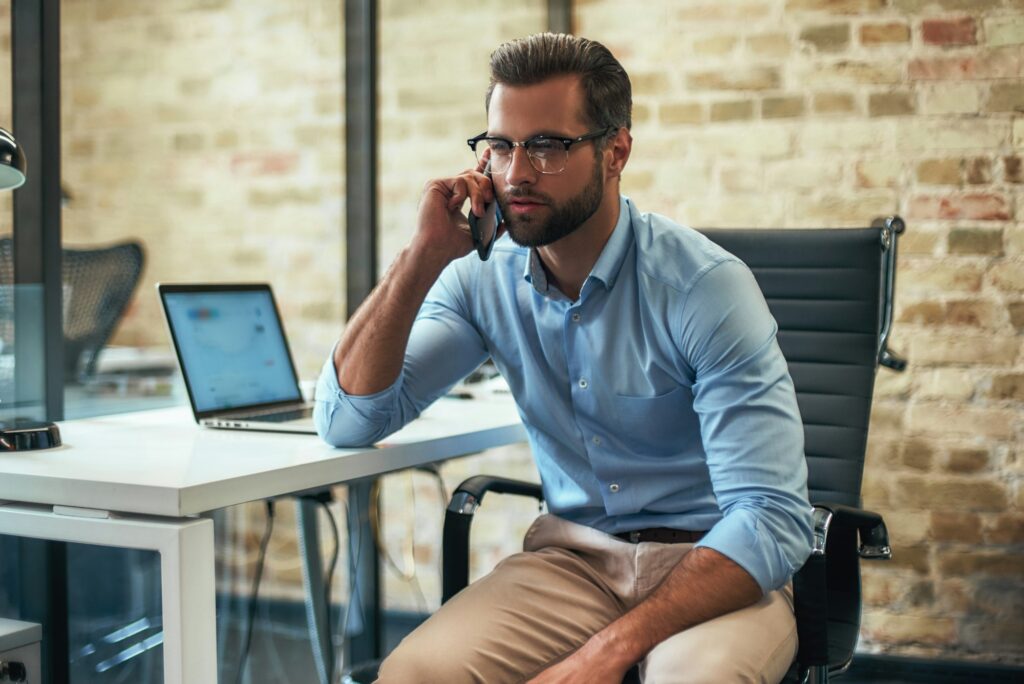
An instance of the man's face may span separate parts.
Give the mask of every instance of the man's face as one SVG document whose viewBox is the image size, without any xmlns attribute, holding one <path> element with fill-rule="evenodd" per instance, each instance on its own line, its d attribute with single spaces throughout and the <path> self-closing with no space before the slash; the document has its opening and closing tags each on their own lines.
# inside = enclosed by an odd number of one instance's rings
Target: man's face
<svg viewBox="0 0 1024 684">
<path fill-rule="evenodd" d="M 595 155 L 592 141 L 574 144 L 570 149 L 565 169 L 557 175 L 541 174 L 532 165 L 522 147 L 516 147 L 509 168 L 492 176 L 496 194 L 508 232 L 517 244 L 530 247 L 549 245 L 573 232 L 596 212 L 603 198 L 604 174 L 600 155 Z M 540 134 L 559 137 L 574 138 L 591 132 L 583 118 L 583 93 L 578 76 L 561 76 L 531 86 L 511 87 L 499 83 L 493 90 L 488 113 L 488 134 L 521 142 Z"/>
</svg>

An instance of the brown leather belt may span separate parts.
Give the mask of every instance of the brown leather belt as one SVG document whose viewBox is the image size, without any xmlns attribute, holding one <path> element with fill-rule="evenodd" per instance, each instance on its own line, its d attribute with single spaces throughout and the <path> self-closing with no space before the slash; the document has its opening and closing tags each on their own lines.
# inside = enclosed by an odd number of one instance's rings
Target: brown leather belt
<svg viewBox="0 0 1024 684">
<path fill-rule="evenodd" d="M 646 542 L 652 542 L 669 544 L 676 543 L 694 543 L 698 541 L 705 535 L 707 531 L 691 531 L 660 527 L 617 533 L 614 536 L 625 541 L 633 543 Z"/>
</svg>

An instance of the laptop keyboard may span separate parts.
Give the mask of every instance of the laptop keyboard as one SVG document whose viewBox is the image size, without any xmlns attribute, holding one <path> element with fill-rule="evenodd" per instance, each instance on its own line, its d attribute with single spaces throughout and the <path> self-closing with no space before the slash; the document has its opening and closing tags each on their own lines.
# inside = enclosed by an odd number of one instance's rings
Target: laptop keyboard
<svg viewBox="0 0 1024 684">
<path fill-rule="evenodd" d="M 256 422 L 268 422 L 277 423 L 308 418 L 312 416 L 313 408 L 307 408 L 270 413 L 242 417 L 241 419 Z"/>
</svg>

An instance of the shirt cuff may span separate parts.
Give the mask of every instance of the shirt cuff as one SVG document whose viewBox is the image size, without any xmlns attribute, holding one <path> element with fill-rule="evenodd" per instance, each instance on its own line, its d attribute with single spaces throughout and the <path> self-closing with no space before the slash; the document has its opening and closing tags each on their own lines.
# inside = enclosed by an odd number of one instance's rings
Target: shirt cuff
<svg viewBox="0 0 1024 684">
<path fill-rule="evenodd" d="M 764 594 L 783 586 L 797 569 L 787 560 L 779 543 L 760 521 L 756 512 L 742 508 L 731 512 L 716 524 L 695 546 L 711 548 L 721 553 L 739 565 L 755 579 Z"/>
<path fill-rule="evenodd" d="M 334 446 L 365 446 L 382 439 L 394 413 L 394 407 L 402 380 L 401 374 L 392 385 L 376 393 L 367 395 L 351 395 L 341 388 L 338 381 L 333 350 L 324 363 L 316 385 L 315 394 L 314 422 L 318 432 L 323 439 Z"/>
</svg>

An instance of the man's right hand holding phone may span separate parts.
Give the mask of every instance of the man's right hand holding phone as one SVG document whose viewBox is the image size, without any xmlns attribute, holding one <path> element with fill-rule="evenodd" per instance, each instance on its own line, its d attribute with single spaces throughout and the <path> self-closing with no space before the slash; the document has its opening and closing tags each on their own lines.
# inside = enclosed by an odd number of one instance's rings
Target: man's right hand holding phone
<svg viewBox="0 0 1024 684">
<path fill-rule="evenodd" d="M 431 180 L 426 184 L 419 208 L 418 225 L 411 246 L 418 251 L 443 259 L 445 264 L 468 253 L 475 247 L 483 260 L 488 257 L 493 243 L 500 234 L 500 212 L 497 208 L 495 193 L 487 167 L 488 154 L 485 155 L 476 166 L 455 177 Z M 469 213 L 476 218 L 476 232 L 478 237 L 474 239 L 470 221 L 463 212 L 463 206 L 468 198 L 470 202 Z M 485 225 L 480 219 L 494 217 Z"/>
</svg>

